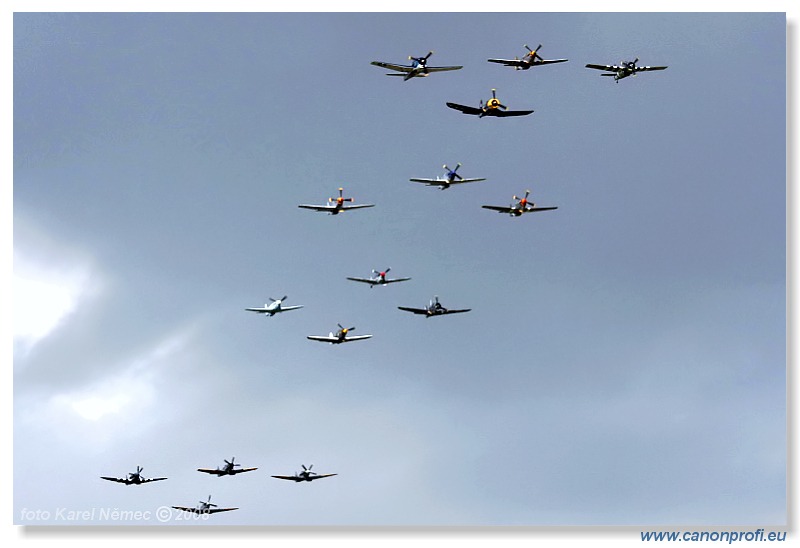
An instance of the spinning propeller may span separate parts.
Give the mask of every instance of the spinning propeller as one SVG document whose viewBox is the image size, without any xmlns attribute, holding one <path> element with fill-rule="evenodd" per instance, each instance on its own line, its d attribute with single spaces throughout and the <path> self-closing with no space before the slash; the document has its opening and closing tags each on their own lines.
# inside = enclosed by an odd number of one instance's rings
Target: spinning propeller
<svg viewBox="0 0 800 548">
<path fill-rule="evenodd" d="M 418 63 L 421 67 L 425 68 L 428 58 L 432 55 L 433 51 L 429 51 L 427 55 L 426 56 L 417 58 L 418 57 L 408 56 L 409 60 L 412 60 Z"/>
<path fill-rule="evenodd" d="M 543 46 L 540 43 L 535 50 L 531 50 L 527 44 L 523 45 L 528 51 L 532 61 L 534 61 L 538 58 L 540 61 L 544 59 L 538 54 L 538 50 Z"/>
<path fill-rule="evenodd" d="M 341 186 L 338 190 L 339 194 L 338 198 L 329 198 L 328 201 L 330 202 L 334 202 L 341 203 L 345 201 L 353 202 L 355 198 L 343 198 L 342 193 L 343 195 L 343 189 Z"/>
<path fill-rule="evenodd" d="M 378 271 L 374 269 L 372 270 L 373 274 L 382 278 L 385 278 L 386 274 L 392 269 L 390 268 L 388 268 L 384 271 Z"/>
<path fill-rule="evenodd" d="M 345 328 L 340 324 L 338 322 L 337 324 L 340 329 L 341 334 L 344 335 L 350 331 L 356 330 L 355 329 L 355 327 Z"/>
<path fill-rule="evenodd" d="M 224 460 L 225 463 L 231 468 L 233 468 L 237 466 L 241 466 L 240 464 L 236 464 L 234 463 L 235 457 L 231 457 L 233 458 L 229 461 L 225 459 Z M 286 298 L 285 296 L 284 299 Z"/>
<path fill-rule="evenodd" d="M 452 180 L 456 178 L 459 179 L 463 179 L 463 177 L 457 174 L 457 170 L 461 165 L 461 163 L 458 163 L 456 167 L 454 169 L 450 170 L 447 166 L 448 165 L 443 165 L 443 168 L 447 170 L 448 171 L 447 175 L 448 179 Z"/>
<path fill-rule="evenodd" d="M 207 501 L 199 501 L 201 507 L 206 507 L 204 508 L 213 507 L 217 507 L 217 505 L 212 503 L 210 503 L 211 498 L 210 494 Z"/>
<path fill-rule="evenodd" d="M 500 108 L 506 110 L 508 107 L 500 103 L 496 96 L 496 89 L 492 89 L 492 99 L 488 100 L 486 104 L 486 108 Z"/>
<path fill-rule="evenodd" d="M 524 209 L 528 202 L 528 200 L 527 199 L 530 193 L 530 190 L 526 190 L 524 197 L 521 198 L 515 195 L 513 196 L 513 200 L 518 200 L 518 207 L 520 207 Z"/>
</svg>

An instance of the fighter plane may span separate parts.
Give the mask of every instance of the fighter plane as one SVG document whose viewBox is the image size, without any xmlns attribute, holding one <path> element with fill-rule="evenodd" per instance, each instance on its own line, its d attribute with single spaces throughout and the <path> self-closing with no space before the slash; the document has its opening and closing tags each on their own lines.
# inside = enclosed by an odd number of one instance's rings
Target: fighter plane
<svg viewBox="0 0 800 548">
<path fill-rule="evenodd" d="M 300 208 L 311 209 L 317 211 L 327 212 L 332 215 L 335 215 L 342 211 L 344 211 L 363 208 L 374 207 L 374 204 L 366 204 L 344 205 L 344 202 L 353 202 L 354 198 L 342 198 L 343 188 L 338 188 L 339 194 L 338 198 L 328 198 L 328 204 L 322 205 L 318 205 L 302 204 L 297 206 Z"/>
<path fill-rule="evenodd" d="M 211 497 L 210 494 L 207 501 L 199 501 L 199 505 L 197 507 L 193 508 L 178 506 L 172 506 L 173 509 L 199 514 L 210 514 L 236 510 L 239 508 L 218 508 L 217 505 L 210 502 Z"/>
<path fill-rule="evenodd" d="M 386 285 L 392 283 L 406 281 L 411 279 L 410 277 L 387 279 L 386 275 L 392 268 L 388 268 L 384 271 L 372 270 L 373 276 L 369 278 L 351 277 L 347 277 L 348 280 L 360 282 L 369 284 L 371 288 L 377 285 Z"/>
<path fill-rule="evenodd" d="M 449 188 L 450 185 L 457 184 L 483 181 L 487 179 L 483 178 L 464 178 L 456 173 L 461 164 L 459 162 L 454 169 L 450 170 L 445 163 L 442 167 L 446 170 L 444 176 L 442 177 L 437 176 L 436 179 L 422 178 L 413 178 L 409 181 L 413 182 L 425 183 L 429 186 L 438 186 L 442 190 Z"/>
<path fill-rule="evenodd" d="M 535 50 L 531 50 L 527 44 L 523 46 L 529 51 L 521 60 L 516 56 L 514 60 L 500 59 L 488 59 L 488 62 L 499 63 L 503 64 L 505 66 L 513 66 L 517 70 L 527 70 L 532 67 L 569 61 L 565 59 L 545 60 L 538 54 L 538 50 L 542 47 L 541 43 Z"/>
<path fill-rule="evenodd" d="M 398 73 L 389 73 L 388 76 L 403 76 L 403 80 L 406 81 L 414 77 L 427 77 L 431 73 L 436 72 L 457 70 L 463 68 L 462 66 L 453 66 L 431 67 L 427 65 L 427 61 L 433 52 L 431 51 L 423 57 L 417 57 L 409 56 L 408 59 L 412 61 L 412 65 L 404 65 L 375 61 L 371 62 L 372 65 L 400 72 Z"/>
<path fill-rule="evenodd" d="M 492 89 L 492 99 L 487 100 L 486 105 L 481 99 L 479 108 L 466 106 L 450 102 L 445 103 L 447 106 L 453 109 L 461 111 L 463 114 L 476 115 L 480 118 L 487 116 L 504 117 L 529 115 L 534 112 L 533 110 L 513 111 L 506 110 L 508 107 L 500 103 L 496 96 L 496 89 Z"/>
<path fill-rule="evenodd" d="M 589 68 L 606 71 L 608 72 L 601 74 L 601 76 L 613 76 L 616 83 L 618 83 L 618 81 L 629 76 L 635 76 L 637 72 L 663 70 L 669 67 L 665 66 L 637 66 L 638 58 L 630 62 L 621 61 L 619 65 L 605 65 L 587 64 L 585 68 Z"/>
<path fill-rule="evenodd" d="M 304 471 L 299 472 L 292 476 L 272 475 L 273 478 L 295 481 L 296 482 L 307 481 L 312 482 L 310 481 L 338 475 L 336 474 L 317 474 L 316 472 L 310 471 L 314 464 L 307 466 L 301 465 Z"/>
<path fill-rule="evenodd" d="M 307 336 L 308 339 L 317 341 L 328 342 L 332 344 L 337 344 L 371 338 L 373 335 L 365 335 L 346 337 L 348 332 L 355 330 L 355 327 L 345 328 L 340 324 L 337 324 L 339 328 L 335 333 L 330 331 L 329 336 L 314 336 L 316 335 Z"/>
<path fill-rule="evenodd" d="M 269 297 L 270 303 L 265 303 L 264 308 L 246 308 L 245 310 L 267 315 L 271 317 L 275 314 L 282 312 L 303 308 L 303 305 L 287 306 L 282 305 L 283 301 L 288 297 L 284 296 L 278 300 L 270 298 Z"/>
<path fill-rule="evenodd" d="M 530 190 L 526 190 L 524 197 L 520 198 L 514 194 L 513 198 L 516 202 L 508 206 L 500 206 L 486 205 L 480 206 L 483 208 L 509 214 L 516 217 L 520 216 L 525 213 L 552 210 L 557 209 L 557 206 L 543 207 L 538 207 L 533 203 L 527 200 Z"/>
<path fill-rule="evenodd" d="M 201 468 L 196 470 L 198 471 L 214 475 L 221 477 L 225 475 L 234 475 L 239 473 L 257 470 L 257 467 L 249 468 L 244 468 L 236 469 L 236 467 L 240 467 L 242 465 L 234 463 L 235 457 L 234 457 L 229 461 L 224 459 L 225 464 L 223 468 L 209 469 Z"/>
<path fill-rule="evenodd" d="M 435 296 L 433 300 L 430 301 L 428 306 L 424 308 L 415 308 L 398 306 L 398 309 L 411 312 L 415 314 L 424 315 L 427 317 L 467 312 L 472 309 L 447 309 L 440 304 L 438 296 Z"/>
<path fill-rule="evenodd" d="M 169 479 L 164 477 L 146 479 L 141 474 L 142 470 L 143 470 L 141 466 L 137 466 L 137 470 L 133 473 L 129 473 L 127 478 L 101 477 L 101 479 L 122 483 L 129 485 L 138 485 L 151 482 Z"/>
</svg>

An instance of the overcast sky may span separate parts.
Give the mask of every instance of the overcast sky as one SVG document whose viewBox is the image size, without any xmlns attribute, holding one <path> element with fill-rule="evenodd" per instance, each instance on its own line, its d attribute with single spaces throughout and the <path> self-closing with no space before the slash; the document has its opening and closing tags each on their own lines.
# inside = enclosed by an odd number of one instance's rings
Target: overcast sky
<svg viewBox="0 0 800 548">
<path fill-rule="evenodd" d="M 786 523 L 786 20 L 784 14 L 162 14 L 15 14 L 14 19 L 14 523 L 158 525 L 157 508 L 206 500 L 241 509 L 212 517 L 203 523 L 231 525 L 780 525 Z M 432 50 L 430 65 L 464 65 L 462 70 L 404 82 L 369 61 L 401 62 Z M 535 109 L 528 118 L 476 119 L 445 107 L 447 101 L 475 106 L 494 89 L 510 109 Z M 670 68 L 617 82 L 583 66 L 634 59 Z M 153 512 L 146 522 L 57 519 L 59 509 L 81 512 L 95 507 Z M 521 71 L 486 62 L 487 58 L 523 56 L 525 43 L 567 63 Z M 332 216 L 296 208 L 299 203 L 323 203 L 339 189 L 374 208 Z M 513 218 L 479 208 L 483 204 L 505 205 L 529 188 L 535 202 L 559 210 Z M 488 180 L 442 191 L 407 181 L 413 177 L 434 177 L 460 161 L 460 174 Z M 428 319 L 404 313 L 397 306 L 424 306 L 434 294 L 448 307 L 473 309 L 467 314 Z M 305 339 L 334 330 L 339 322 L 373 338 L 336 347 Z M 371 289 L 345 279 L 389 267 L 409 282 Z M 284 295 L 305 308 L 269 318 L 243 311 Z M 169 481 L 130 487 L 103 481 L 98 476 L 123 476 L 137 467 Z M 195 472 L 232 458 L 258 471 L 220 479 Z M 313 463 L 315 471 L 339 476 L 301 485 L 271 478 Z M 174 513 L 166 524 L 184 525 Z"/>
</svg>

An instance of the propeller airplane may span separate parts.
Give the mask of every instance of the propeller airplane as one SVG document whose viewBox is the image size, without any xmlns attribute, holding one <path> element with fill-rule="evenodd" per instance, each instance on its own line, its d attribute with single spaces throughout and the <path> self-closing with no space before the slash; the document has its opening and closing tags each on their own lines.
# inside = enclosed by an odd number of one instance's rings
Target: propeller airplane
<svg viewBox="0 0 800 548">
<path fill-rule="evenodd" d="M 515 70 L 527 70 L 532 67 L 544 65 L 565 62 L 569 60 L 563 59 L 545 60 L 537 53 L 542 46 L 541 43 L 535 50 L 531 50 L 527 44 L 523 46 L 529 51 L 522 59 L 516 57 L 512 60 L 504 59 L 488 59 L 488 62 L 499 63 L 505 66 L 511 66 L 515 68 Z"/>
<path fill-rule="evenodd" d="M 221 477 L 225 475 L 232 475 L 257 470 L 257 467 L 247 468 L 235 468 L 241 466 L 240 464 L 234 463 L 235 457 L 234 457 L 229 461 L 224 458 L 225 465 L 221 468 L 211 469 L 201 468 L 196 470 L 198 471 L 214 475 Z"/>
<path fill-rule="evenodd" d="M 415 314 L 422 315 L 428 317 L 459 313 L 468 312 L 472 309 L 448 309 L 440 304 L 438 296 L 435 296 L 434 299 L 429 301 L 429 305 L 424 308 L 415 308 L 398 306 L 398 309 L 411 312 Z"/>
<path fill-rule="evenodd" d="M 371 288 L 377 285 L 382 285 L 384 286 L 388 284 L 410 280 L 410 277 L 387 279 L 386 275 L 392 268 L 388 268 L 384 271 L 378 271 L 374 269 L 372 270 L 373 276 L 369 278 L 351 277 L 347 277 L 348 280 L 360 282 L 369 284 Z"/>
<path fill-rule="evenodd" d="M 307 467 L 301 464 L 303 471 L 291 476 L 279 475 L 272 475 L 273 478 L 295 481 L 296 482 L 306 481 L 311 482 L 311 481 L 328 477 L 336 476 L 338 474 L 319 474 L 311 470 L 313 464 Z"/>
<path fill-rule="evenodd" d="M 433 52 L 431 51 L 423 57 L 417 57 L 409 56 L 408 59 L 412 61 L 412 65 L 404 65 L 375 61 L 369 64 L 390 70 L 399 71 L 395 73 L 388 73 L 387 76 L 402 76 L 404 81 L 406 81 L 414 77 L 426 77 L 434 72 L 451 71 L 463 68 L 462 66 L 451 66 L 433 67 L 427 65 L 427 61 Z"/>
<path fill-rule="evenodd" d="M 307 336 L 307 339 L 316 341 L 327 342 L 331 344 L 338 344 L 371 338 L 373 335 L 364 335 L 347 337 L 348 333 L 355 330 L 355 327 L 345 328 L 340 324 L 337 324 L 339 328 L 335 333 L 330 331 L 329 336 L 314 336 L 316 335 Z"/>
<path fill-rule="evenodd" d="M 454 169 L 450 170 L 445 163 L 442 167 L 446 170 L 443 177 L 438 176 L 434 179 L 424 178 L 413 178 L 409 180 L 413 182 L 423 183 L 429 186 L 438 186 L 442 191 L 450 187 L 450 185 L 474 182 L 485 181 L 485 178 L 464 178 L 456 172 L 462 164 L 458 163 Z"/>
<path fill-rule="evenodd" d="M 617 65 L 605 65 L 587 64 L 585 68 L 607 71 L 600 76 L 613 76 L 616 83 L 620 80 L 629 76 L 635 76 L 639 72 L 665 70 L 668 66 L 637 66 L 638 58 L 628 62 L 622 61 Z"/>
<path fill-rule="evenodd" d="M 526 190 L 524 197 L 521 198 L 515 195 L 511 198 L 516 201 L 508 206 L 500 206 L 486 205 L 480 206 L 483 208 L 509 214 L 516 217 L 520 216 L 525 213 L 552 210 L 557 209 L 557 206 L 543 207 L 538 207 L 532 202 L 527 201 L 531 190 Z"/>
<path fill-rule="evenodd" d="M 343 198 L 343 187 L 338 189 L 340 195 L 336 198 L 328 198 L 328 204 L 321 205 L 302 204 L 297 206 L 300 208 L 310 209 L 316 211 L 327 212 L 332 215 L 336 215 L 342 211 L 372 207 L 374 207 L 374 204 L 363 204 L 345 205 L 344 202 L 353 202 L 354 198 Z"/>
<path fill-rule="evenodd" d="M 270 303 L 265 303 L 264 307 L 247 308 L 244 310 L 255 312 L 261 314 L 265 314 L 270 317 L 278 313 L 298 309 L 303 307 L 303 305 L 285 306 L 281 303 L 286 300 L 287 296 L 284 296 L 280 299 L 269 298 Z"/>
<path fill-rule="evenodd" d="M 487 116 L 501 117 L 522 116 L 528 115 L 534 112 L 533 110 L 509 111 L 507 106 L 500 103 L 496 96 L 496 89 L 492 89 L 492 98 L 486 101 L 485 106 L 482 99 L 478 108 L 450 102 L 445 103 L 448 107 L 469 115 L 476 115 L 480 118 Z"/>
<path fill-rule="evenodd" d="M 138 485 L 151 482 L 169 479 L 165 477 L 145 479 L 141 474 L 143 469 L 141 466 L 137 466 L 136 472 L 128 474 L 127 478 L 101 477 L 101 479 L 122 483 L 129 485 Z"/>
<path fill-rule="evenodd" d="M 210 494 L 207 501 L 199 501 L 199 505 L 197 507 L 193 508 L 178 506 L 172 506 L 173 509 L 199 514 L 210 514 L 236 510 L 239 508 L 218 508 L 217 505 L 210 502 L 211 497 Z"/>
</svg>

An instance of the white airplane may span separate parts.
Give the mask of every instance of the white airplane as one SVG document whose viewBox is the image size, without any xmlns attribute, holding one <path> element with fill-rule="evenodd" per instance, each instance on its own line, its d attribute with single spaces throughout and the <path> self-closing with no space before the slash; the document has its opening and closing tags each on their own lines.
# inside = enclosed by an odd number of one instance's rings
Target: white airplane
<svg viewBox="0 0 800 548">
<path fill-rule="evenodd" d="M 251 311 L 262 314 L 266 314 L 270 317 L 277 313 L 303 308 L 304 305 L 287 306 L 283 306 L 283 302 L 288 296 L 284 296 L 278 300 L 270 298 L 271 303 L 265 303 L 264 307 L 250 308 L 244 309 L 247 311 Z"/>
<path fill-rule="evenodd" d="M 433 53 L 431 50 L 425 57 L 417 57 L 409 56 L 408 59 L 414 62 L 410 65 L 403 65 L 391 63 L 375 61 L 369 63 L 372 65 L 400 72 L 387 74 L 388 76 L 403 76 L 404 82 L 414 77 L 427 77 L 430 73 L 444 71 L 460 70 L 463 66 L 453 66 L 431 67 L 427 66 L 427 60 Z"/>
<path fill-rule="evenodd" d="M 374 204 L 364 204 L 344 205 L 344 202 L 353 202 L 354 198 L 342 198 L 343 188 L 338 188 L 339 194 L 338 198 L 328 198 L 328 204 L 324 205 L 302 204 L 297 206 L 300 208 L 310 209 L 316 211 L 327 212 L 332 215 L 335 215 L 342 211 L 372 207 L 374 207 Z"/>
<path fill-rule="evenodd" d="M 616 82 L 629 76 L 635 76 L 639 72 L 664 70 L 668 68 L 667 66 L 637 66 L 638 58 L 628 62 L 622 61 L 617 65 L 607 65 L 587 64 L 585 68 L 607 71 L 600 76 L 613 76 Z"/>
<path fill-rule="evenodd" d="M 351 277 L 347 277 L 348 280 L 360 282 L 369 284 L 371 288 L 377 285 L 386 285 L 392 283 L 406 281 L 411 279 L 410 277 L 387 279 L 386 275 L 392 268 L 388 268 L 384 271 L 372 270 L 373 276 L 369 278 Z"/>
<path fill-rule="evenodd" d="M 529 202 L 527 198 L 531 190 L 526 190 L 524 197 L 520 198 L 515 195 L 512 199 L 516 201 L 508 206 L 500 206 L 486 205 L 480 206 L 483 208 L 509 214 L 509 215 L 517 217 L 525 213 L 552 210 L 557 209 L 557 206 L 537 207 L 534 202 Z"/>
<path fill-rule="evenodd" d="M 198 471 L 222 477 L 224 475 L 234 475 L 239 473 L 257 470 L 257 467 L 249 468 L 242 468 L 236 469 L 236 467 L 241 467 L 241 465 L 234 463 L 235 457 L 229 461 L 224 459 L 225 464 L 223 468 L 209 469 L 202 468 L 196 470 Z"/>
<path fill-rule="evenodd" d="M 129 485 L 137 485 L 157 481 L 166 480 L 166 477 L 152 478 L 144 478 L 141 474 L 142 470 L 143 470 L 141 466 L 137 466 L 137 470 L 133 473 L 129 473 L 127 478 L 101 477 L 101 479 L 122 483 Z"/>
<path fill-rule="evenodd" d="M 337 344 L 371 338 L 373 335 L 365 335 L 346 337 L 348 332 L 355 330 L 355 327 L 345 328 L 340 324 L 337 324 L 340 329 L 335 332 L 330 332 L 328 337 L 311 335 L 306 337 L 310 340 L 325 342 L 329 342 L 331 344 Z"/>
<path fill-rule="evenodd" d="M 199 505 L 197 507 L 193 508 L 178 506 L 171 506 L 175 509 L 198 514 L 209 514 L 236 510 L 239 508 L 218 508 L 217 505 L 210 502 L 211 497 L 210 494 L 207 501 L 199 501 Z"/>
<path fill-rule="evenodd" d="M 310 482 L 317 479 L 320 479 L 338 475 L 336 474 L 321 474 L 311 471 L 313 464 L 307 467 L 301 464 L 303 471 L 299 472 L 292 476 L 276 475 L 271 476 L 274 478 L 294 481 L 297 482 L 306 481 Z"/>
<path fill-rule="evenodd" d="M 535 50 L 531 50 L 526 43 L 524 46 L 528 52 L 522 59 L 516 58 L 512 60 L 508 59 L 488 59 L 489 62 L 499 63 L 505 66 L 513 66 L 517 70 L 527 70 L 532 67 L 544 65 L 565 62 L 569 60 L 563 59 L 545 60 L 537 53 L 542 46 L 541 43 Z"/>
<path fill-rule="evenodd" d="M 445 165 L 442 166 L 446 170 L 443 177 L 438 176 L 434 179 L 424 178 L 413 178 L 409 180 L 413 182 L 425 183 L 429 186 L 438 186 L 442 190 L 449 188 L 450 185 L 457 184 L 474 182 L 485 181 L 485 178 L 468 178 L 466 179 L 456 173 L 461 164 L 459 162 L 456 167 L 451 170 Z"/>
</svg>

